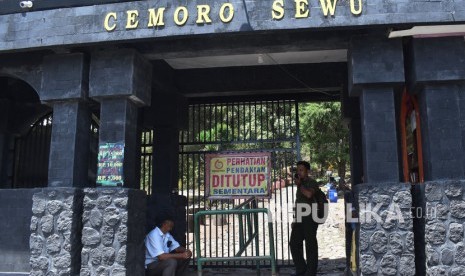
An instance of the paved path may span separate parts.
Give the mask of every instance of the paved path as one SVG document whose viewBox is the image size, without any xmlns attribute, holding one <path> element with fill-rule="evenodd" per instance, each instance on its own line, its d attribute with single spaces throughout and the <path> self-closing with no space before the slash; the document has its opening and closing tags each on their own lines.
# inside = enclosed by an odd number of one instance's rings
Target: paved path
<svg viewBox="0 0 465 276">
<path fill-rule="evenodd" d="M 235 276 L 239 275 L 244 276 L 257 276 L 256 270 L 248 269 L 205 269 L 203 275 L 204 276 Z M 336 271 L 319 271 L 317 276 L 344 276 L 343 267 L 342 270 Z M 291 268 L 281 268 L 277 275 L 282 276 L 288 276 L 295 271 Z M 262 269 L 260 275 L 264 276 L 271 275 L 271 271 L 268 269 Z M 197 276 L 197 272 L 192 269 L 189 272 L 188 276 Z"/>
</svg>

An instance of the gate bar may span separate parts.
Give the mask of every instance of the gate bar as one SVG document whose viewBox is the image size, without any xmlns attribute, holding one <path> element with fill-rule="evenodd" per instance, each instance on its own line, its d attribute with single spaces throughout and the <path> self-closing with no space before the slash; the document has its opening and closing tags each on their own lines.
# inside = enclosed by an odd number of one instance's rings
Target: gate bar
<svg viewBox="0 0 465 276">
<path fill-rule="evenodd" d="M 218 210 L 198 211 L 194 216 L 194 220 L 196 243 L 197 262 L 198 272 L 198 276 L 202 276 L 202 263 L 209 261 L 232 261 L 236 260 L 243 261 L 251 260 L 252 261 L 269 260 L 271 264 L 272 275 L 275 276 L 276 274 L 276 269 L 275 250 L 274 246 L 273 223 L 269 218 L 268 221 L 268 226 L 270 245 L 270 255 L 261 256 L 231 257 L 201 257 L 200 240 L 200 225 L 199 220 L 201 216 L 212 215 L 218 215 L 233 214 L 238 215 L 251 214 L 266 213 L 268 216 L 270 218 L 272 217 L 271 212 L 266 208 L 258 208 L 254 209 L 244 209 Z M 255 233 L 251 240 L 246 243 L 249 243 L 254 238 L 258 237 L 258 233 Z M 255 223 L 258 230 L 258 221 L 255 219 Z M 250 201 L 254 199 L 255 198 L 251 198 Z M 259 273 L 258 269 L 256 273 Z M 259 266 L 257 263 L 257 267 Z"/>
</svg>

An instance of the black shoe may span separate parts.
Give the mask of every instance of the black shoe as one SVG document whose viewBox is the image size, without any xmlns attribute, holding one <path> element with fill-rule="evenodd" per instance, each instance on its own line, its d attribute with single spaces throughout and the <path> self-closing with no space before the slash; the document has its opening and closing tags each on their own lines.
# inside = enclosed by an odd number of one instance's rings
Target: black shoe
<svg viewBox="0 0 465 276">
<path fill-rule="evenodd" d="M 306 272 L 302 272 L 304 273 L 293 273 L 289 276 L 305 276 L 306 274 Z"/>
</svg>

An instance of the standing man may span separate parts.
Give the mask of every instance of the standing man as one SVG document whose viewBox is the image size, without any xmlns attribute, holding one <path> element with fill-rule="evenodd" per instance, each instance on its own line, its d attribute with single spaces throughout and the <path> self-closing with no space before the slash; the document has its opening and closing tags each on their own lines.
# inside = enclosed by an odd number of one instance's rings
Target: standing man
<svg viewBox="0 0 465 276">
<path fill-rule="evenodd" d="M 180 245 L 172 236 L 169 232 L 174 228 L 174 220 L 170 218 L 165 218 L 160 220 L 156 228 L 151 231 L 146 237 L 145 241 L 146 251 L 145 263 L 146 271 L 146 276 L 162 275 L 163 276 L 178 276 L 183 275 L 189 264 L 190 258 L 193 255 L 191 251 L 180 246 Z"/>
<path fill-rule="evenodd" d="M 309 177 L 310 165 L 307 161 L 299 161 L 297 164 L 297 172 L 295 175 L 295 182 L 297 186 L 297 189 L 295 205 L 295 221 L 292 225 L 292 230 L 290 240 L 290 247 L 293 260 L 296 271 L 295 276 L 314 276 L 317 274 L 318 258 L 318 252 L 317 233 L 318 225 L 312 218 L 311 212 L 316 212 L 316 210 L 311 210 L 311 204 L 315 202 L 313 198 L 318 188 L 318 183 L 313 179 Z M 307 261 L 305 261 L 303 254 L 303 241 L 305 241 L 306 253 Z"/>
</svg>

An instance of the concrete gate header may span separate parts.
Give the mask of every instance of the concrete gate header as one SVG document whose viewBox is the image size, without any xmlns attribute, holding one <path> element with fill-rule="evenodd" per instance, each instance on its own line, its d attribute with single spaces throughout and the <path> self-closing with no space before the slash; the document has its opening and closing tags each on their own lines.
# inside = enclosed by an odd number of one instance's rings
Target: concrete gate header
<svg viewBox="0 0 465 276">
<path fill-rule="evenodd" d="M 139 1 L 47 10 L 10 14 L 0 16 L 0 52 L 14 51 L 18 49 L 27 49 L 86 44 L 149 39 L 160 37 L 181 36 L 204 34 L 297 29 L 318 29 L 334 27 L 359 27 L 373 25 L 382 25 L 399 26 L 403 24 L 416 24 L 453 23 L 465 20 L 465 2 L 448 0 L 438 1 L 396 1 L 389 4 L 382 0 L 309 0 L 276 0 L 272 1 L 252 0 L 248 1 L 236 0 L 227 1 L 223 0 L 208 1 L 202 0 L 180 3 L 169 0 L 159 1 Z"/>
</svg>

